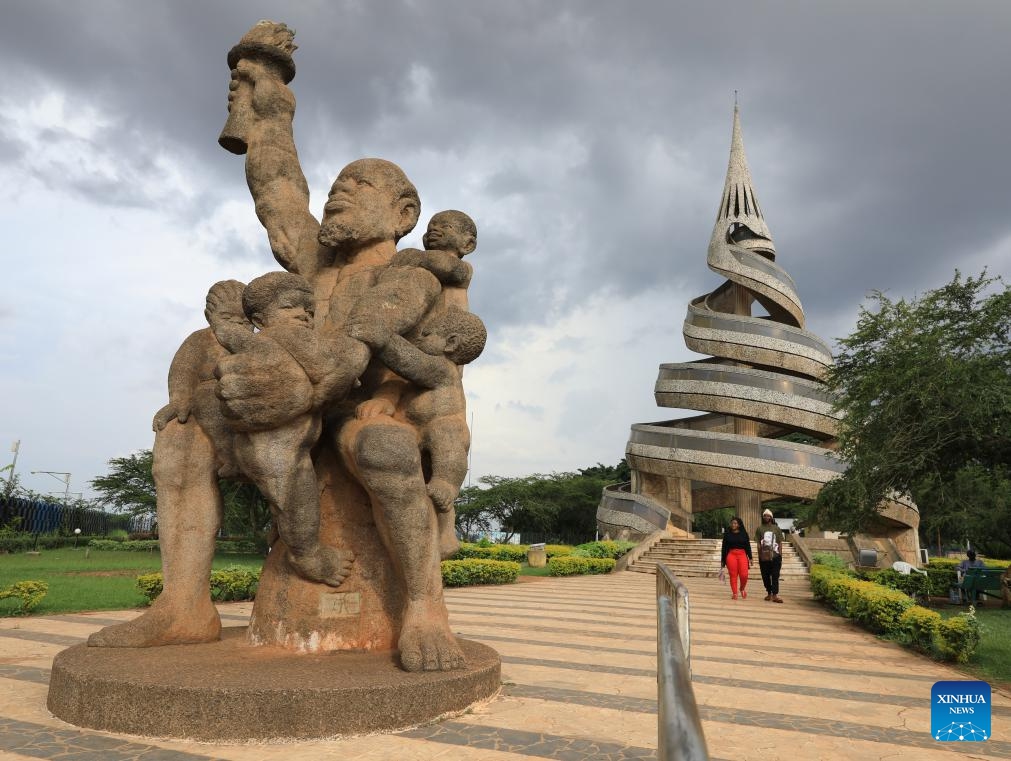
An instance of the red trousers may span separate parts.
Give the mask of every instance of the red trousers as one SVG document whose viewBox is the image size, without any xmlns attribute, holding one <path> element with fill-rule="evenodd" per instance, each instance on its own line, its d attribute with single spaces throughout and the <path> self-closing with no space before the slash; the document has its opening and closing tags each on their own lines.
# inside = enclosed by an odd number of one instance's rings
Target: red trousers
<svg viewBox="0 0 1011 761">
<path fill-rule="evenodd" d="M 736 596 L 738 593 L 738 577 L 740 577 L 740 590 L 744 591 L 748 582 L 749 568 L 749 563 L 747 555 L 744 550 L 738 549 L 734 549 L 729 551 L 727 556 L 726 565 L 729 575 L 729 581 L 732 594 Z"/>
</svg>

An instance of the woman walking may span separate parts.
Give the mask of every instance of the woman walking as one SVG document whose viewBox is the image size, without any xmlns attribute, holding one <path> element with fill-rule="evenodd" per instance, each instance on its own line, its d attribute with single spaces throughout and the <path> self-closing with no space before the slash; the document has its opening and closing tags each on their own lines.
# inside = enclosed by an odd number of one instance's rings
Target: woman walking
<svg viewBox="0 0 1011 761">
<path fill-rule="evenodd" d="M 731 519 L 729 526 L 724 533 L 721 552 L 721 567 L 725 567 L 729 571 L 732 599 L 738 599 L 738 580 L 741 598 L 747 599 L 746 587 L 748 580 L 748 573 L 753 561 L 750 539 L 740 519 L 736 516 Z"/>
</svg>

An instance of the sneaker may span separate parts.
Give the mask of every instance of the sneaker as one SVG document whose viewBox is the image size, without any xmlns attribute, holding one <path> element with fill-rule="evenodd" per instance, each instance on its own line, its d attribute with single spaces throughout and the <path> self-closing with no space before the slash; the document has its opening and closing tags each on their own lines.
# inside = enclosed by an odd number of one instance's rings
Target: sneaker
<svg viewBox="0 0 1011 761">
<path fill-rule="evenodd" d="M 771 594 L 767 594 L 764 598 L 765 601 L 771 601 L 772 599 L 772 594 L 770 593 Z"/>
<path fill-rule="evenodd" d="M 777 595 L 773 595 L 772 597 L 772 601 L 776 603 L 784 603 L 784 600 Z"/>
</svg>

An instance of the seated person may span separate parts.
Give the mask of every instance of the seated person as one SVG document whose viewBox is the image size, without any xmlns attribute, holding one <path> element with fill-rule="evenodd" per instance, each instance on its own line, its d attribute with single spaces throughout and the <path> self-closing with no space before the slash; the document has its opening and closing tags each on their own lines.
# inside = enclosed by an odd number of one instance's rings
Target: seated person
<svg viewBox="0 0 1011 761">
<path fill-rule="evenodd" d="M 258 408 L 237 410 L 228 403 L 235 390 L 221 382 L 218 393 L 225 414 L 234 432 L 234 456 L 241 471 L 259 488 L 270 504 L 278 535 L 287 547 L 287 561 L 302 578 L 337 586 L 347 577 L 353 557 L 352 552 L 319 545 L 320 514 L 319 495 L 311 453 L 322 431 L 322 410 L 331 402 L 344 396 L 354 385 L 370 361 L 370 350 L 362 343 L 332 329 L 313 330 L 313 291 L 302 277 L 286 272 L 273 272 L 252 280 L 242 293 L 243 311 L 258 332 L 252 333 L 226 321 L 212 321 L 212 328 L 219 342 L 233 354 L 254 352 L 279 356 L 292 367 L 286 376 L 298 379 L 295 383 L 271 383 L 271 379 L 228 376 L 231 384 L 257 383 L 274 391 Z"/>
<path fill-rule="evenodd" d="M 972 548 L 966 551 L 967 557 L 959 563 L 956 570 L 959 586 L 963 583 L 967 570 L 971 568 L 984 568 L 985 566 L 982 560 L 977 559 L 976 553 Z"/>
<path fill-rule="evenodd" d="M 967 551 L 967 557 L 958 564 L 957 571 L 960 579 L 964 577 L 966 572 L 970 568 L 984 568 L 986 564 L 981 560 L 977 559 L 976 553 L 972 548 Z"/>
<path fill-rule="evenodd" d="M 373 348 L 378 359 L 399 376 L 415 384 L 405 388 L 395 403 L 390 399 L 384 414 L 401 416 L 418 430 L 420 451 L 430 459 L 430 475 L 426 489 L 437 514 L 440 539 L 440 553 L 444 558 L 454 553 L 458 547 L 455 531 L 455 515 L 453 505 L 467 472 L 470 436 L 466 421 L 466 400 L 458 367 L 476 359 L 483 350 L 487 337 L 484 323 L 475 315 L 455 307 L 435 311 L 405 338 L 395 334 L 383 336 L 379 330 L 368 331 L 364 325 L 355 333 Z"/>
</svg>

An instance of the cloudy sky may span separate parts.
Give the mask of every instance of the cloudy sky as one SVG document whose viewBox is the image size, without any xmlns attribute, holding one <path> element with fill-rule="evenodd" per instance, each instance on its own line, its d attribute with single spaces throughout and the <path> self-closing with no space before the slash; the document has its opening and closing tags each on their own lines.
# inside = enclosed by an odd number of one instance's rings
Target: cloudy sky
<svg viewBox="0 0 1011 761">
<path fill-rule="evenodd" d="M 726 167 L 736 89 L 751 171 L 783 265 L 797 282 L 811 329 L 829 340 L 848 334 L 870 289 L 907 297 L 949 281 L 955 270 L 1011 275 L 1011 189 L 1009 179 L 1011 4 L 1004 0 L 697 3 L 534 0 L 90 1 L 6 0 L 0 27 L 0 324 L 0 464 L 10 463 L 9 444 L 21 440 L 17 471 L 32 489 L 63 491 L 62 483 L 29 470 L 71 472 L 70 491 L 84 493 L 109 459 L 152 445 L 151 416 L 166 400 L 166 368 L 183 337 L 202 326 L 205 291 L 217 279 L 248 279 L 275 267 L 245 187 L 242 162 L 215 143 L 225 118 L 228 49 L 261 17 L 284 21 L 297 30 L 296 139 L 317 215 L 336 171 L 353 158 L 378 155 L 402 165 L 422 193 L 422 224 L 402 244 L 418 246 L 428 216 L 442 208 L 462 208 L 480 227 L 470 305 L 490 327 L 489 348 L 465 376 L 474 423 L 473 477 L 568 470 L 622 458 L 630 424 L 680 416 L 656 407 L 652 393 L 658 363 L 690 360 L 680 332 L 687 302 L 721 283 L 704 260 Z"/>
</svg>

